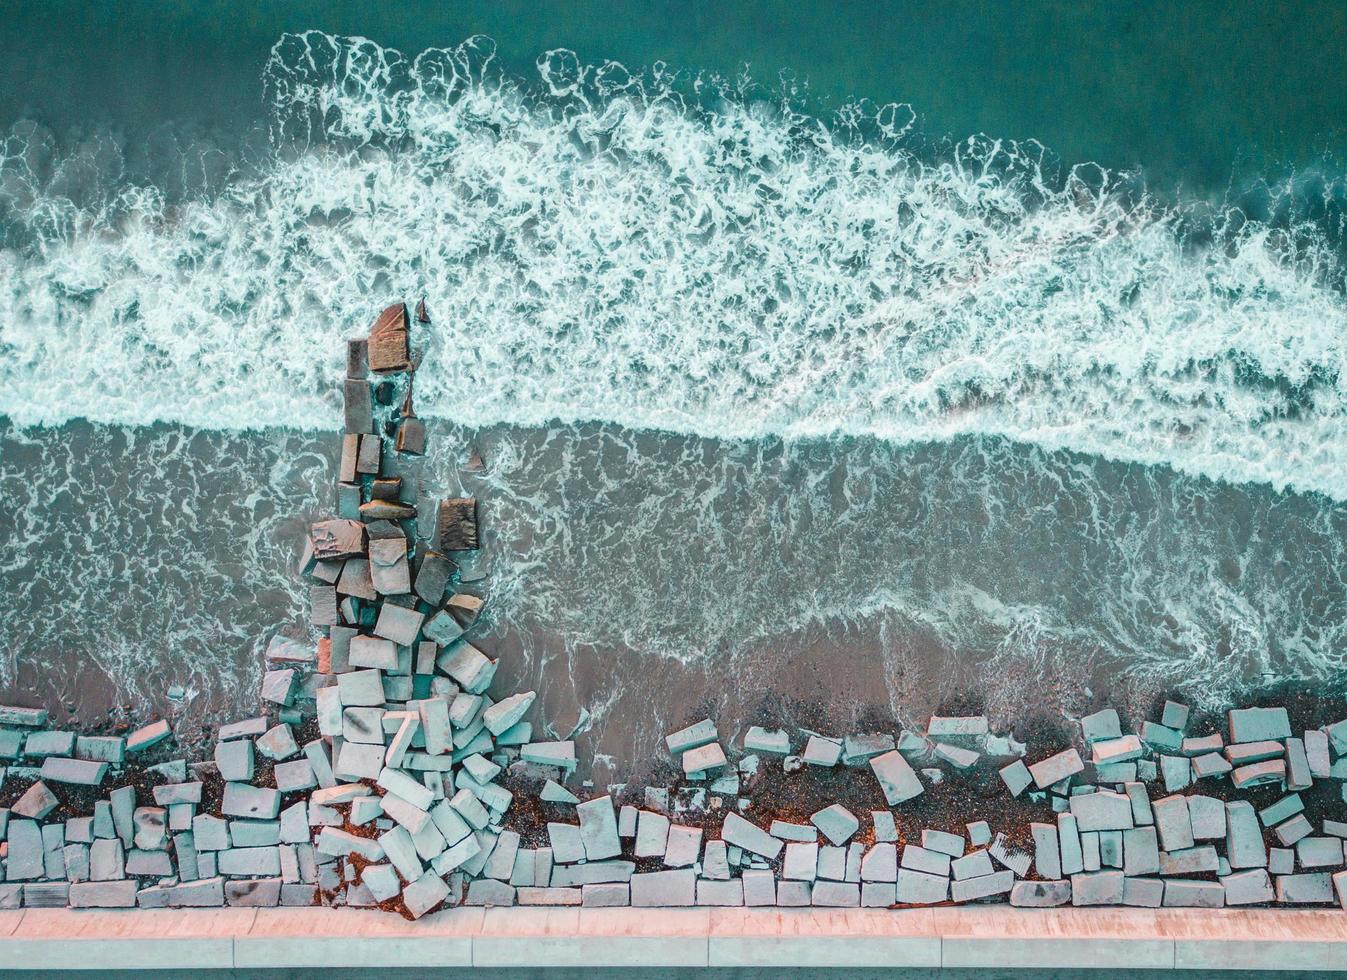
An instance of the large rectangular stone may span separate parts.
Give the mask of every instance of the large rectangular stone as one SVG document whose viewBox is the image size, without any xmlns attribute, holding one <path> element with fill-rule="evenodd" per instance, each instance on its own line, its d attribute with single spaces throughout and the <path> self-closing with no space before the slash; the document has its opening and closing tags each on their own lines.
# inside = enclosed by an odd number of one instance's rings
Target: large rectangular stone
<svg viewBox="0 0 1347 980">
<path fill-rule="evenodd" d="M 1037 787 L 1041 789 L 1045 789 L 1084 770 L 1084 763 L 1075 749 L 1071 748 L 1058 753 L 1028 767 Z"/>
<path fill-rule="evenodd" d="M 1232 801 L 1225 803 L 1227 828 L 1226 833 L 1226 856 L 1232 869 L 1265 867 L 1267 863 L 1267 854 L 1257 816 L 1252 804 L 1246 801 Z"/>
<path fill-rule="evenodd" d="M 923 787 L 920 779 L 909 763 L 895 750 L 869 759 L 870 765 L 890 806 L 896 806 L 923 793 Z"/>
<path fill-rule="evenodd" d="M 44 759 L 40 774 L 44 781 L 81 785 L 94 786 L 101 784 L 105 778 L 109 769 L 109 763 L 89 761 L 71 758 L 61 758 L 52 756 Z"/>
<path fill-rule="evenodd" d="M 1093 793 L 1071 796 L 1069 803 L 1071 812 L 1077 819 L 1079 828 L 1082 832 L 1120 830 L 1130 829 L 1133 825 L 1131 802 L 1127 796 L 1106 791 L 1101 791 Z"/>
<path fill-rule="evenodd" d="M 696 872 L 689 868 L 632 875 L 629 883 L 632 907 L 692 906 L 696 902 Z"/>
<path fill-rule="evenodd" d="M 1269 708 L 1251 708 L 1230 710 L 1227 715 L 1230 743 L 1253 742 L 1268 740 L 1281 740 L 1291 737 L 1292 733 L 1287 712 L 1283 706 Z"/>
<path fill-rule="evenodd" d="M 736 813 L 727 813 L 722 824 L 721 838 L 729 845 L 738 847 L 771 860 L 775 860 L 782 850 L 783 843 Z"/>
</svg>

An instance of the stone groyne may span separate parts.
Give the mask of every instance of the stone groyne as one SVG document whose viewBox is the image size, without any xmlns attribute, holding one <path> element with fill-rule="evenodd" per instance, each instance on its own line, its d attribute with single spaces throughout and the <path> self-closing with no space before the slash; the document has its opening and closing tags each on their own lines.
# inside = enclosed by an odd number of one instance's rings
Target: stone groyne
<svg viewBox="0 0 1347 980">
<path fill-rule="evenodd" d="M 0 706 L 0 858 L 0 908 L 377 907 L 414 919 L 446 906 L 745 906 L 877 908 L 999 902 L 1024 907 L 1089 906 L 1198 907 L 1347 904 L 1347 722 L 1295 719 L 1286 704 L 1234 709 L 1217 724 L 1194 724 L 1185 705 L 1171 701 L 1131 732 L 1111 708 L 1079 718 L 1074 745 L 1021 744 L 973 714 L 931 717 L 922 728 L 850 734 L 752 727 L 732 743 L 705 717 L 666 737 L 671 767 L 662 785 L 595 788 L 581 778 L 575 739 L 540 739 L 533 691 L 500 691 L 495 660 L 473 642 L 484 597 L 460 576 L 454 557 L 481 545 L 477 500 L 449 497 L 421 514 L 420 464 L 428 433 L 414 412 L 412 331 L 428 312 L 396 304 L 381 313 L 366 339 L 349 342 L 336 515 L 311 525 L 299 570 L 310 582 L 312 640 L 275 636 L 266 644 L 260 715 L 219 728 L 209 760 L 188 761 L 164 720 L 121 735 L 87 735 L 51 728 L 41 707 Z M 947 782 L 969 787 L 965 807 L 929 805 L 931 790 Z"/>
</svg>

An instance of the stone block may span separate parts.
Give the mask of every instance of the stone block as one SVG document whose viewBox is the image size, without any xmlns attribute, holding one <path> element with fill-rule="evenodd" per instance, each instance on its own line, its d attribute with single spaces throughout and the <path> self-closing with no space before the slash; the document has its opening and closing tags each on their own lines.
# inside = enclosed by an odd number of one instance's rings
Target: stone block
<svg viewBox="0 0 1347 980">
<path fill-rule="evenodd" d="M 717 742 L 713 742 L 687 751 L 682 755 L 682 764 L 685 775 L 691 776 L 723 767 L 728 763 L 722 747 Z"/>
<path fill-rule="evenodd" d="M 1257 817 L 1253 805 L 1245 801 L 1232 801 L 1225 803 L 1226 819 L 1226 855 L 1232 868 L 1236 869 L 1266 867 L 1267 856 Z"/>
<path fill-rule="evenodd" d="M 402 646 L 409 647 L 416 643 L 424 618 L 424 614 L 413 609 L 409 609 L 386 602 L 380 609 L 374 630 L 375 635 Z"/>
<path fill-rule="evenodd" d="M 763 830 L 737 814 L 731 812 L 726 814 L 722 825 L 721 836 L 728 845 L 735 846 L 770 860 L 775 860 L 782 850 L 783 842 L 771 836 Z M 877 760 L 871 760 L 872 765 Z"/>
<path fill-rule="evenodd" d="M 1057 907 L 1071 903 L 1072 893 L 1071 882 L 1062 880 L 1048 880 L 1046 881 L 1023 881 L 1013 884 L 1010 893 L 1010 904 L 1015 907 L 1032 908 L 1046 908 Z"/>
<path fill-rule="evenodd" d="M 1158 752 L 1174 754 L 1181 752 L 1183 741 L 1183 732 L 1149 721 L 1145 721 L 1142 726 L 1140 734 L 1141 740 Z"/>
<path fill-rule="evenodd" d="M 8 852 L 6 866 L 6 880 L 13 882 L 40 878 L 45 874 L 44 859 L 44 846 L 40 827 L 35 820 L 10 818 L 7 830 Z"/>
<path fill-rule="evenodd" d="M 951 860 L 949 855 L 914 845 L 908 845 L 903 848 L 901 866 L 905 868 L 948 877 L 950 872 Z"/>
<path fill-rule="evenodd" d="M 758 726 L 751 726 L 744 739 L 744 749 L 748 752 L 783 756 L 790 754 L 790 742 L 788 734 L 784 731 L 776 730 L 768 730 Z"/>
<path fill-rule="evenodd" d="M 924 790 L 920 779 L 905 758 L 895 750 L 870 759 L 869 763 L 889 806 L 896 806 L 921 794 Z"/>
<path fill-rule="evenodd" d="M 1161 845 L 1165 850 L 1172 851 L 1193 847 L 1194 841 L 1186 797 L 1172 795 L 1152 803 L 1152 809 L 1155 819 Z"/>
<path fill-rule="evenodd" d="M 369 636 L 357 635 L 350 640 L 348 656 L 350 666 L 354 668 L 367 668 L 385 671 L 396 671 L 399 664 L 397 647 L 391 640 Z"/>
<path fill-rule="evenodd" d="M 1290 847 L 1306 836 L 1312 833 L 1312 826 L 1303 814 L 1296 814 L 1292 818 L 1277 826 L 1274 831 L 1280 843 L 1285 847 Z"/>
<path fill-rule="evenodd" d="M 296 671 L 292 669 L 277 669 L 264 672 L 261 688 L 261 697 L 266 701 L 287 707 L 293 699 L 296 680 Z"/>
<path fill-rule="evenodd" d="M 1318 904 L 1335 902 L 1332 875 L 1326 872 L 1301 874 L 1281 875 L 1275 877 L 1275 893 L 1277 902 L 1285 904 Z"/>
<path fill-rule="evenodd" d="M 279 815 L 280 794 L 276 789 L 252 786 L 244 783 L 229 782 L 225 784 L 221 812 L 227 816 L 246 817 L 261 819 L 274 819 Z"/>
<path fill-rule="evenodd" d="M 1107 708 L 1081 718 L 1082 734 L 1087 743 L 1091 743 L 1102 740 L 1115 739 L 1121 736 L 1120 720 L 1116 710 L 1111 708 Z"/>
<path fill-rule="evenodd" d="M 696 863 L 701 849 L 702 832 L 700 828 L 678 825 L 674 824 L 669 829 L 663 860 L 666 867 L 691 867 Z"/>
<path fill-rule="evenodd" d="M 1009 893 L 1016 882 L 1013 871 L 1004 870 L 990 875 L 954 881 L 951 886 L 951 899 L 956 902 L 968 902 Z"/>
<path fill-rule="evenodd" d="M 116 881 L 76 883 L 69 886 L 68 899 L 71 908 L 135 908 L 139 884 L 134 878 Z"/>
<path fill-rule="evenodd" d="M 579 804 L 576 808 L 580 832 L 586 859 L 591 861 L 618 856 L 622 850 L 617 830 L 616 816 L 611 797 L 604 796 Z"/>
<path fill-rule="evenodd" d="M 951 862 L 951 871 L 956 881 L 976 877 L 981 877 L 993 874 L 995 870 L 989 854 L 986 850 L 977 850 Z M 1040 868 L 1039 874 L 1044 873 Z"/>
<path fill-rule="evenodd" d="M 1338 867 L 1344 863 L 1343 841 L 1336 837 L 1303 837 L 1295 843 L 1297 861 L 1302 869 Z"/>
<path fill-rule="evenodd" d="M 1124 876 L 1121 871 L 1109 870 L 1071 875 L 1072 904 L 1076 906 L 1119 905 L 1123 903 Z"/>
<path fill-rule="evenodd" d="M 1150 908 L 1158 908 L 1162 906 L 1165 887 L 1164 881 L 1160 879 L 1141 877 L 1125 877 L 1124 882 L 1122 904 L 1129 907 Z"/>
<path fill-rule="evenodd" d="M 1027 788 L 1035 781 L 1024 761 L 1018 759 L 999 770 L 1000 776 L 1013 797 L 1018 797 L 1023 790 Z"/>
<path fill-rule="evenodd" d="M 217 743 L 214 750 L 214 759 L 221 778 L 227 781 L 247 782 L 252 780 L 255 771 L 254 746 L 252 740 L 240 739 L 231 741 Z"/>
<path fill-rule="evenodd" d="M 1038 875 L 1047 880 L 1060 879 L 1062 873 L 1058 829 L 1055 824 L 1033 822 L 1030 827 L 1035 846 L 1034 865 Z"/>
<path fill-rule="evenodd" d="M 74 732 L 54 730 L 39 730 L 28 733 L 24 743 L 23 756 L 33 759 L 45 758 L 51 756 L 73 756 L 76 736 Z"/>
<path fill-rule="evenodd" d="M 855 908 L 860 907 L 860 884 L 847 882 L 819 880 L 815 882 L 811 889 L 811 904 L 816 907 Z"/>
<path fill-rule="evenodd" d="M 1223 801 L 1211 797 L 1193 795 L 1188 797 L 1188 808 L 1192 833 L 1195 840 L 1213 840 L 1226 837 L 1226 816 Z"/>
<path fill-rule="evenodd" d="M 642 809 L 638 815 L 638 822 L 635 838 L 634 853 L 637 858 L 663 857 L 669 830 L 669 819 L 665 815 Z"/>
<path fill-rule="evenodd" d="M 811 823 L 835 846 L 843 846 L 859 829 L 859 820 L 848 810 L 840 804 L 833 805 L 818 811 L 811 815 Z"/>
<path fill-rule="evenodd" d="M 59 800 L 40 779 L 22 793 L 10 808 L 12 816 L 41 821 L 59 806 Z"/>
<path fill-rule="evenodd" d="M 1230 906 L 1270 903 L 1275 900 L 1275 891 L 1268 873 L 1265 869 L 1257 868 L 1230 874 L 1221 880 L 1224 887 L 1224 904 Z"/>
<path fill-rule="evenodd" d="M 611 882 L 589 884 L 582 886 L 582 906 L 592 908 L 626 907 L 630 905 L 630 888 L 627 882 Z"/>
<path fill-rule="evenodd" d="M 1071 813 L 1076 817 L 1079 829 L 1084 832 L 1130 829 L 1133 825 L 1131 800 L 1125 795 L 1104 791 L 1094 793 L 1072 796 L 1069 801 Z"/>
<path fill-rule="evenodd" d="M 739 879 L 723 880 L 712 880 L 701 878 L 696 880 L 696 904 L 700 906 L 723 907 L 738 907 L 744 904 L 743 886 Z"/>
<path fill-rule="evenodd" d="M 936 904 L 947 900 L 949 891 L 949 879 L 945 876 L 925 872 L 910 868 L 900 868 L 897 874 L 896 891 L 896 902 L 900 904 Z"/>
<path fill-rule="evenodd" d="M 439 505 L 437 515 L 437 550 L 442 552 L 478 549 L 480 545 L 476 502 L 474 498 L 443 499 Z"/>
<path fill-rule="evenodd" d="M 1167 700 L 1164 705 L 1162 713 L 1161 724 L 1167 727 L 1181 731 L 1185 729 L 1189 716 L 1189 706 L 1179 703 Z"/>
<path fill-rule="evenodd" d="M 680 869 L 632 875 L 630 882 L 630 898 L 632 907 L 693 906 L 696 899 L 696 873 L 691 869 Z"/>
<path fill-rule="evenodd" d="M 813 881 L 817 878 L 819 845 L 815 843 L 792 842 L 786 845 L 782 869 L 782 877 L 791 880 Z"/>
<path fill-rule="evenodd" d="M 1182 850 L 1162 852 L 1160 856 L 1160 875 L 1177 876 L 1198 874 L 1206 872 L 1215 873 L 1218 869 L 1218 858 L 1214 847 L 1207 845 L 1187 848 Z"/>
<path fill-rule="evenodd" d="M 811 733 L 801 757 L 805 764 L 828 768 L 836 766 L 841 757 L 842 747 L 841 741 Z"/>
<path fill-rule="evenodd" d="M 96 762 L 71 758 L 62 758 L 50 756 L 44 759 L 41 769 L 41 778 L 45 782 L 92 786 L 100 785 L 105 778 L 109 769 L 109 764 L 105 762 Z"/>
<path fill-rule="evenodd" d="M 1123 831 L 1123 872 L 1128 877 L 1159 873 L 1161 869 L 1157 830 L 1154 826 L 1145 826 Z"/>
<path fill-rule="evenodd" d="M 1018 845 L 1011 844 L 1004 834 L 998 832 L 988 849 L 991 856 L 1004 867 L 1015 872 L 1020 877 L 1027 875 L 1032 862 L 1032 855 L 1019 849 Z"/>
<path fill-rule="evenodd" d="M 1036 786 L 1041 789 L 1045 789 L 1084 770 L 1084 763 L 1075 749 L 1071 748 L 1058 753 L 1028 767 Z"/>
<path fill-rule="evenodd" d="M 1292 735 L 1287 712 L 1283 706 L 1282 707 L 1258 708 L 1235 709 L 1227 712 L 1229 742 L 1236 743 L 1286 739 Z"/>
</svg>

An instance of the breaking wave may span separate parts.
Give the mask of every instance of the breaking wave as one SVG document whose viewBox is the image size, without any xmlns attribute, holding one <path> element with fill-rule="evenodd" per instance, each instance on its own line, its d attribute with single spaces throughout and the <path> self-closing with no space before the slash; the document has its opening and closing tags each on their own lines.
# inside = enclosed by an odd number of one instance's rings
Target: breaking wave
<svg viewBox="0 0 1347 980">
<path fill-rule="evenodd" d="M 261 152 L 222 161 L 217 147 L 183 154 L 183 168 L 204 174 L 190 194 L 123 180 L 115 141 L 94 137 L 66 152 L 33 124 L 10 129 L 0 167 L 0 411 L 22 426 L 78 419 L 139 425 L 159 420 L 218 430 L 333 427 L 341 368 L 333 338 L 363 331 L 382 298 L 429 296 L 434 319 L 417 388 L 419 412 L 469 426 L 596 422 L 722 439 L 871 437 L 901 445 L 986 435 L 1235 483 L 1255 482 L 1347 499 L 1347 315 L 1342 272 L 1326 235 L 1312 224 L 1257 222 L 1234 208 L 1160 204 L 1133 180 L 1089 166 L 1057 168 L 1042 147 L 978 137 L 944 145 L 920 138 L 909 108 L 858 103 L 811 116 L 790 87 L 582 63 L 566 50 L 541 56 L 536 80 L 500 71 L 484 38 L 410 58 L 365 40 L 310 33 L 281 38 L 264 73 L 269 138 Z"/>
</svg>

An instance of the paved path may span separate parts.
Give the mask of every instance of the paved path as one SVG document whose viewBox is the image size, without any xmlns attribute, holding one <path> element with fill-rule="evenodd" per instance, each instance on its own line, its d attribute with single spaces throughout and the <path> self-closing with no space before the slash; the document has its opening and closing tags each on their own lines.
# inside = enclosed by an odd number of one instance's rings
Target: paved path
<svg viewBox="0 0 1347 980">
<path fill-rule="evenodd" d="M 911 910 L 739 909 L 454 909 L 411 923 L 383 913 L 322 909 L 251 909 L 132 911 L 21 910 L 0 912 L 0 965 L 27 969 L 184 969 L 293 967 L 790 967 L 1220 969 L 1274 971 L 1347 969 L 1347 915 L 1335 910 L 1023 910 L 989 907 Z"/>
</svg>

